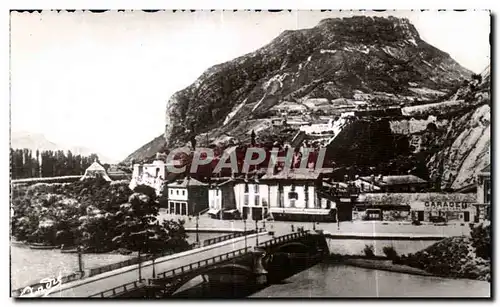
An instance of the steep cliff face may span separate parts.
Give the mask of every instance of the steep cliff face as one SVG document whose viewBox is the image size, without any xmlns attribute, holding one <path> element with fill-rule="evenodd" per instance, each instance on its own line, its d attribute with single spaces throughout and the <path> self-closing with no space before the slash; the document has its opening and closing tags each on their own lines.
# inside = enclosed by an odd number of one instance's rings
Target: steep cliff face
<svg viewBox="0 0 500 307">
<path fill-rule="evenodd" d="M 361 173 L 401 174 L 410 173 L 431 181 L 435 190 L 456 190 L 474 183 L 477 173 L 490 163 L 490 84 L 489 71 L 463 84 L 452 96 L 452 100 L 419 106 L 417 112 L 407 112 L 404 116 L 381 117 L 364 117 L 355 119 L 347 128 L 342 131 L 328 147 L 328 155 L 339 167 L 348 169 L 352 174 Z"/>
<path fill-rule="evenodd" d="M 491 146 L 491 134 L 490 83 L 490 70 L 488 66 L 481 75 L 481 80 L 474 81 L 460 89 L 457 94 L 468 100 L 466 102 L 478 104 L 478 106 L 465 114 L 452 118 L 446 127 L 433 141 L 437 144 L 441 144 L 440 149 L 429 157 L 427 166 L 431 171 L 431 176 L 436 182 L 440 183 L 440 188 L 445 189 L 458 189 L 474 183 L 475 178 L 478 172 L 487 165 L 491 163 L 491 154 L 490 150 Z"/>
<path fill-rule="evenodd" d="M 227 124 L 234 120 L 257 118 L 268 109 L 282 101 L 301 102 L 308 98 L 324 98 L 329 101 L 339 98 L 364 100 L 374 105 L 409 103 L 416 101 L 434 100 L 450 93 L 462 79 L 470 77 L 471 72 L 460 66 L 447 54 L 423 41 L 414 27 L 408 20 L 395 18 L 354 17 L 339 19 L 325 19 L 314 28 L 284 32 L 269 44 L 254 52 L 228 62 L 209 68 L 190 86 L 174 94 L 167 103 L 165 138 L 169 146 L 176 146 L 187 141 L 191 133 L 199 134 Z"/>
</svg>

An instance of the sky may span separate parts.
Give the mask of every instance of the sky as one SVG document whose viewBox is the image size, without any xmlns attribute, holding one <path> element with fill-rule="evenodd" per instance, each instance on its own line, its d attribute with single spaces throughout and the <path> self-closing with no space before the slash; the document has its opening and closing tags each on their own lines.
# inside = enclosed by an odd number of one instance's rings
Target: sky
<svg viewBox="0 0 500 307">
<path fill-rule="evenodd" d="M 265 45 L 285 30 L 315 27 L 321 19 L 357 15 L 406 17 L 414 24 L 422 39 L 448 53 L 460 64 L 478 74 L 490 63 L 490 47 L 489 43 L 490 21 L 488 11 L 445 12 L 427 11 L 355 12 L 284 11 L 279 13 L 215 11 L 145 13 L 141 11 L 129 12 L 109 12 L 94 14 L 88 12 L 62 13 L 46 11 L 42 13 L 11 13 L 11 130 L 41 133 L 48 139 L 58 144 L 92 148 L 115 161 L 119 161 L 164 131 L 166 104 L 171 95 L 193 83 L 207 68 L 253 51 Z"/>
</svg>

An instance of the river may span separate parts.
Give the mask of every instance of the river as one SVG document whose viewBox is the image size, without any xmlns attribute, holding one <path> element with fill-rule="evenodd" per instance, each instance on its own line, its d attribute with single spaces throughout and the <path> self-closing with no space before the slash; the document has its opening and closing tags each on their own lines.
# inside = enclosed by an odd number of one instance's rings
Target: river
<svg viewBox="0 0 500 307">
<path fill-rule="evenodd" d="M 277 284 L 273 284 L 255 293 L 245 293 L 244 296 L 261 298 L 270 297 L 486 297 L 490 296 L 490 283 L 482 281 L 421 276 L 361 268 L 341 264 L 321 263 L 288 278 Z M 64 254 L 57 250 L 35 250 L 25 247 L 11 246 L 11 289 L 19 288 L 46 277 L 57 276 L 60 271 L 63 276 L 78 269 L 77 254 Z M 121 261 L 133 257 L 129 255 L 109 254 L 84 254 L 83 259 L 85 268 L 91 268 Z M 213 296 L 215 293 L 206 293 L 206 287 L 200 286 L 201 278 L 196 278 L 178 292 L 178 296 L 187 296 L 192 298 Z M 211 238 L 224 235 L 224 233 L 199 233 L 200 241 Z M 234 297 L 240 295 L 235 293 L 221 292 L 218 296 Z M 195 234 L 190 232 L 188 240 L 191 243 L 195 241 Z"/>
<path fill-rule="evenodd" d="M 77 254 L 71 253 L 62 253 L 58 250 L 35 250 L 25 246 L 11 246 L 10 252 L 11 270 L 11 289 L 17 289 L 38 282 L 43 278 L 56 277 L 60 274 L 64 276 L 79 270 L 78 269 L 78 261 Z M 83 254 L 83 261 L 84 269 L 94 268 L 126 260 L 136 256 L 136 253 L 130 255 L 110 254 Z M 227 233 L 214 233 L 200 232 L 199 237 L 200 243 L 207 239 L 225 235 Z M 188 233 L 188 238 L 187 240 L 190 244 L 196 241 L 196 233 Z"/>
<path fill-rule="evenodd" d="M 488 297 L 490 293 L 490 282 L 461 279 L 452 279 L 423 276 L 361 268 L 340 264 L 320 263 L 285 280 L 279 284 L 274 284 L 249 296 L 253 297 L 361 297 Z"/>
<path fill-rule="evenodd" d="M 193 279 L 190 286 L 180 290 L 175 296 L 193 298 L 206 297 L 235 297 L 247 296 L 251 298 L 303 298 L 316 297 L 329 298 L 378 297 L 490 297 L 490 283 L 482 281 L 459 279 L 452 279 L 414 275 L 362 268 L 340 264 L 320 263 L 304 271 L 298 273 L 278 283 L 273 284 L 259 291 L 247 294 L 245 289 L 229 289 L 222 291 L 217 288 L 217 293 L 202 284 L 201 277 L 197 283 Z"/>
</svg>

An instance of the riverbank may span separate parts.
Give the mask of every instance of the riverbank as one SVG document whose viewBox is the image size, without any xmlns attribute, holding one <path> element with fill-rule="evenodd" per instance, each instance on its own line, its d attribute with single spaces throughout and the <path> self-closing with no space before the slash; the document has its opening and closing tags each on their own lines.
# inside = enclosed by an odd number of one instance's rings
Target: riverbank
<svg viewBox="0 0 500 307">
<path fill-rule="evenodd" d="M 325 263 L 346 265 L 368 269 L 372 269 L 400 273 L 423 276 L 435 276 L 435 275 L 420 269 L 415 268 L 405 265 L 395 264 L 390 260 L 383 257 L 377 257 L 377 259 L 371 258 L 371 259 L 363 257 L 357 256 L 345 256 L 333 255 L 324 261 Z"/>
</svg>

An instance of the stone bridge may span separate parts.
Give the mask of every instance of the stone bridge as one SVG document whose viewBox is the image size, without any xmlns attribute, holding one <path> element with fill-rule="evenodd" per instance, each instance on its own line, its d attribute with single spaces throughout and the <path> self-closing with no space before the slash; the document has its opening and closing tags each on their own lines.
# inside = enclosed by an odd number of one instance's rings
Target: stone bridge
<svg viewBox="0 0 500 307">
<path fill-rule="evenodd" d="M 240 286 L 250 289 L 257 289 L 263 287 L 269 283 L 277 281 L 289 276 L 291 272 L 299 271 L 318 262 L 329 251 L 324 236 L 303 231 L 291 233 L 270 239 L 254 246 L 237 249 L 208 258 L 186 264 L 153 274 L 153 278 L 138 280 L 96 293 L 90 296 L 102 298 L 125 297 L 141 297 L 158 298 L 171 297 L 183 286 L 195 278 L 200 277 L 211 286 L 220 287 L 228 286 L 233 287 Z"/>
</svg>

